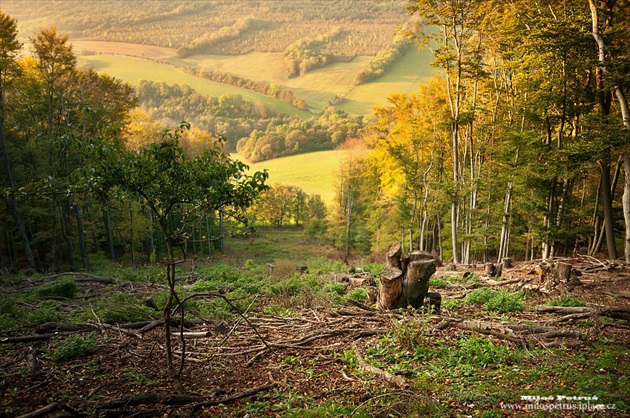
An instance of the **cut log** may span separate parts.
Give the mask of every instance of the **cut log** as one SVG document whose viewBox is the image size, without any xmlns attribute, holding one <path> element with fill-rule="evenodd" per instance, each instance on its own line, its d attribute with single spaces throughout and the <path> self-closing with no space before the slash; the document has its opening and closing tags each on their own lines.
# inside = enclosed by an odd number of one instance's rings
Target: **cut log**
<svg viewBox="0 0 630 418">
<path fill-rule="evenodd" d="M 391 267 L 403 270 L 401 263 L 401 258 L 402 252 L 401 245 L 399 242 L 395 242 L 389 245 L 386 256 L 387 267 Z"/>
<path fill-rule="evenodd" d="M 379 294 L 378 305 L 379 309 L 395 309 L 401 307 L 400 299 L 403 293 L 403 271 L 394 267 L 388 267 L 383 270 L 379 276 Z"/>
<path fill-rule="evenodd" d="M 403 272 L 403 274 L 407 270 L 410 259 L 408 254 L 404 253 L 401 257 L 401 269 Z"/>
<path fill-rule="evenodd" d="M 404 280 L 403 287 L 403 294 L 408 304 L 417 309 L 423 306 L 424 299 L 427 294 L 429 286 L 429 280 L 436 270 L 436 264 L 434 259 L 429 254 L 430 259 L 425 259 L 410 261 Z"/>
</svg>

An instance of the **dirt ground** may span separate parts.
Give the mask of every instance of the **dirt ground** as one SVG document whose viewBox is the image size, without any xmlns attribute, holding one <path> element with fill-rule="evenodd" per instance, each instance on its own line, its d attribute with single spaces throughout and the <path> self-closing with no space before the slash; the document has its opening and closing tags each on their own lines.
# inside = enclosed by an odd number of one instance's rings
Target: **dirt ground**
<svg viewBox="0 0 630 418">
<path fill-rule="evenodd" d="M 179 386 L 166 376 L 163 331 L 161 325 L 146 332 L 93 322 L 91 331 L 97 335 L 98 349 L 87 357 L 56 363 L 44 356 L 58 340 L 54 338 L 16 343 L 0 333 L 0 380 L 0 418 L 32 413 L 36 416 L 284 416 L 283 407 L 291 397 L 307 396 L 317 403 L 347 405 L 360 413 L 363 405 L 379 391 L 413 391 L 413 387 L 402 388 L 371 374 L 357 373 L 342 360 L 343 354 L 357 349 L 363 353 L 391 330 L 392 313 L 381 313 L 360 304 L 333 308 L 311 307 L 289 317 L 265 314 L 260 307 L 247 312 L 247 321 L 237 316 L 230 320 L 198 324 L 186 330 L 186 358 Z M 622 264 L 613 268 L 598 260 L 572 259 L 567 261 L 574 266 L 574 284 L 559 286 L 555 293 L 559 296 L 568 292 L 594 308 L 609 306 L 630 308 L 630 268 Z M 630 328 L 627 320 L 595 321 L 594 325 L 582 325 L 570 320 L 558 324 L 558 313 L 538 313 L 533 308 L 549 299 L 550 295 L 532 289 L 524 311 L 511 315 L 520 323 L 551 324 L 577 331 L 595 332 L 630 348 Z M 452 327 L 439 327 L 445 317 L 488 319 L 477 306 L 465 306 L 455 312 L 446 308 L 430 319 L 431 333 L 437 338 L 453 333 L 470 332 Z M 512 283 L 494 287 L 518 291 L 526 284 L 540 284 L 534 269 L 536 263 L 519 263 L 503 272 L 503 281 Z M 441 266 L 433 277 L 461 277 L 473 272 L 481 277 L 479 286 L 483 283 L 484 266 L 477 265 L 450 271 Z M 444 300 L 460 298 L 472 288 L 461 284 L 431 290 L 440 292 Z M 98 283 L 81 283 L 79 299 L 103 292 L 106 286 Z M 119 283 L 120 291 L 147 292 L 155 291 L 156 284 Z M 467 416 L 465 408 L 452 408 L 453 416 Z M 178 335 L 174 336 L 175 354 L 182 353 Z M 64 331 L 60 328 L 46 331 L 63 335 L 82 331 Z M 258 413 L 245 414 L 243 408 L 246 402 Z M 386 411 L 373 411 L 371 416 L 387 416 Z M 273 301 L 260 299 L 260 306 Z M 49 412 L 37 410 L 49 407 Z"/>
</svg>

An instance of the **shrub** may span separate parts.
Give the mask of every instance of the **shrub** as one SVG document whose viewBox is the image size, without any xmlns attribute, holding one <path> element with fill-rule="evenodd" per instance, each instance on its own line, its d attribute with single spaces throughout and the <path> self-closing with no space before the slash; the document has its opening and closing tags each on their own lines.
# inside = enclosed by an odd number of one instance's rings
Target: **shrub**
<svg viewBox="0 0 630 418">
<path fill-rule="evenodd" d="M 116 323 L 133 322 L 149 320 L 159 315 L 158 312 L 150 308 L 133 296 L 126 293 L 116 293 L 107 295 L 97 301 L 93 307 L 94 313 L 98 316 L 99 320 L 105 323 Z M 87 311 L 84 316 L 93 318 L 93 314 Z"/>
<path fill-rule="evenodd" d="M 72 335 L 58 343 L 54 351 L 50 354 L 50 358 L 54 361 L 63 361 L 81 357 L 91 353 L 97 348 L 97 342 L 95 337 L 92 333 L 84 336 L 80 335 Z"/>
<path fill-rule="evenodd" d="M 0 314 L 4 314 L 12 316 L 17 314 L 15 298 L 8 295 L 0 295 Z"/>
<path fill-rule="evenodd" d="M 452 357 L 449 361 L 453 366 L 460 365 L 464 363 L 474 366 L 483 367 L 505 363 L 512 359 L 512 353 L 510 348 L 496 343 L 491 340 L 481 337 L 474 336 L 461 338 L 458 343 L 460 349 L 452 351 Z"/>
<path fill-rule="evenodd" d="M 446 287 L 448 282 L 446 277 L 432 277 L 429 282 L 429 286 L 439 288 L 444 288 Z"/>
<path fill-rule="evenodd" d="M 44 300 L 39 303 L 35 309 L 29 310 L 23 314 L 24 320 L 29 325 L 37 325 L 45 323 L 58 321 L 62 315 L 59 309 L 60 305 L 57 301 L 51 300 Z"/>
<path fill-rule="evenodd" d="M 484 305 L 489 311 L 500 312 L 504 313 L 508 312 L 519 311 L 523 309 L 524 303 L 522 295 L 515 294 L 505 291 L 500 291 L 490 298 Z"/>
<path fill-rule="evenodd" d="M 63 298 L 72 299 L 76 297 L 77 285 L 73 279 L 60 279 L 52 283 L 38 287 L 34 289 L 34 295 L 39 298 Z"/>
<path fill-rule="evenodd" d="M 497 292 L 489 288 L 479 288 L 474 290 L 466 296 L 466 302 L 469 304 L 485 304 L 490 298 L 494 296 Z"/>
</svg>

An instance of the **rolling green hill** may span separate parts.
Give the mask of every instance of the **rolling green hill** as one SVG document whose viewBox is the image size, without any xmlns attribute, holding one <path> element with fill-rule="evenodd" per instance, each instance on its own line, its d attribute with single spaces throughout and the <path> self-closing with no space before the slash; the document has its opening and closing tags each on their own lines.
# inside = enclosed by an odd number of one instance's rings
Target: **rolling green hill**
<svg viewBox="0 0 630 418">
<path fill-rule="evenodd" d="M 187 84 L 201 94 L 211 96 L 220 96 L 230 93 L 242 95 L 245 100 L 255 102 L 260 102 L 268 105 L 273 109 L 279 112 L 304 118 L 308 118 L 313 115 L 306 111 L 302 111 L 277 99 L 248 90 L 200 78 L 187 73 L 173 66 L 144 59 L 115 55 L 90 55 L 81 57 L 97 71 L 106 73 L 134 85 L 138 80 L 162 81 L 168 84 Z"/>
<path fill-rule="evenodd" d="M 269 183 L 274 185 L 278 183 L 292 185 L 302 188 L 307 194 L 319 194 L 328 207 L 333 203 L 335 196 L 336 182 L 336 173 L 345 154 L 353 151 L 333 151 L 323 151 L 280 158 L 253 164 L 249 164 L 251 172 L 267 169 L 269 173 Z M 236 154 L 232 154 L 233 158 L 242 159 Z M 370 151 L 358 151 L 365 154 Z"/>
<path fill-rule="evenodd" d="M 431 73 L 428 54 L 421 52 L 408 53 L 382 77 L 364 85 L 355 86 L 355 80 L 381 50 L 391 44 L 397 30 L 410 19 L 405 9 L 406 0 L 355 0 L 351 2 L 280 0 L 230 2 L 215 0 L 193 2 L 182 0 L 163 2 L 144 0 L 125 2 L 114 0 L 2 0 L 2 10 L 18 19 L 19 36 L 26 42 L 36 29 L 55 25 L 60 32 L 69 34 L 77 53 L 97 69 L 133 84 L 140 79 L 189 85 L 202 94 L 217 96 L 229 93 L 241 94 L 247 101 L 266 103 L 279 112 L 309 118 L 311 113 L 299 110 L 274 98 L 243 89 L 195 78 L 169 65 L 184 66 L 235 75 L 245 79 L 272 84 L 290 90 L 316 112 L 333 103 L 349 113 L 365 116 L 376 103 L 384 103 L 391 92 L 412 90 Z M 294 65 L 320 60 L 324 60 L 289 78 L 287 50 L 297 47 L 299 56 Z M 153 62 L 122 57 L 150 58 Z"/>
</svg>

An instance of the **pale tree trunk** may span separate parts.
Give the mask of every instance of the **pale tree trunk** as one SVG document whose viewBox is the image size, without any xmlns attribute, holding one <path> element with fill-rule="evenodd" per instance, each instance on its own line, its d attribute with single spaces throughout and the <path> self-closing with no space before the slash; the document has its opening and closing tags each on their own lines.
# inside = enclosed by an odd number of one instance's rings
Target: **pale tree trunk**
<svg viewBox="0 0 630 418">
<path fill-rule="evenodd" d="M 612 261 L 617 258 L 616 246 L 614 235 L 614 223 L 612 211 L 612 195 L 610 189 L 610 146 L 603 151 L 600 163 L 602 179 L 602 188 L 603 196 L 602 200 L 604 207 L 604 224 L 606 235 L 609 257 Z M 606 117 L 609 113 L 610 105 L 604 90 L 604 77 L 608 72 L 606 65 L 606 48 L 604 40 L 599 31 L 599 19 L 597 7 L 595 0 L 588 0 L 591 12 L 592 22 L 592 35 L 597 45 L 599 66 L 597 70 L 597 84 L 600 108 L 600 112 Z M 623 93 L 617 85 L 614 90 L 619 91 L 623 97 Z"/>
</svg>

